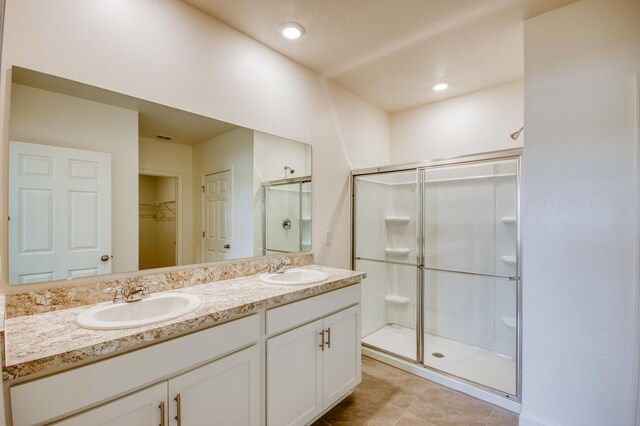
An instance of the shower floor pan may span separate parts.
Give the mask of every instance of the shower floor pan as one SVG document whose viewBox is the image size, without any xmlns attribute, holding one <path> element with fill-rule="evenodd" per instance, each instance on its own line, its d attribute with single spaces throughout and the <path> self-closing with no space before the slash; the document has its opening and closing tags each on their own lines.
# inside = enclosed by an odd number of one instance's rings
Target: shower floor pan
<svg viewBox="0 0 640 426">
<path fill-rule="evenodd" d="M 498 353 L 431 334 L 425 333 L 425 364 L 430 367 L 500 391 L 512 394 L 516 394 L 516 366 L 515 359 Z M 416 359 L 416 334 L 414 329 L 394 324 L 388 324 L 363 338 L 362 343 L 411 359 Z"/>
</svg>

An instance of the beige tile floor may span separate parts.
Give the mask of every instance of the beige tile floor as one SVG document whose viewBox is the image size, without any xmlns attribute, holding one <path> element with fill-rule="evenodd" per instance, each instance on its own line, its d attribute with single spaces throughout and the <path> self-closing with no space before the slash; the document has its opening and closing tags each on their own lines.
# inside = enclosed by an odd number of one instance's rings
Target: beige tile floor
<svg viewBox="0 0 640 426">
<path fill-rule="evenodd" d="M 390 366 L 367 357 L 363 357 L 362 368 L 362 382 L 353 393 L 316 422 L 312 426 L 355 426 L 359 425 L 384 426 L 411 426 L 415 425 L 428 426 L 518 426 L 517 415 L 492 405 Z"/>
</svg>

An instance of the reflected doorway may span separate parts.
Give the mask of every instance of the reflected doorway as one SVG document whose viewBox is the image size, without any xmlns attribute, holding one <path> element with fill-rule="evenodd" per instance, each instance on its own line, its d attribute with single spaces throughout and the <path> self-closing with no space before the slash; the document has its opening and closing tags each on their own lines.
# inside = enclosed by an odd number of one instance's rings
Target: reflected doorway
<svg viewBox="0 0 640 426">
<path fill-rule="evenodd" d="M 139 269 L 148 269 L 175 266 L 178 264 L 177 252 L 178 230 L 177 226 L 178 220 L 178 177 L 168 176 L 139 174 Z"/>
</svg>

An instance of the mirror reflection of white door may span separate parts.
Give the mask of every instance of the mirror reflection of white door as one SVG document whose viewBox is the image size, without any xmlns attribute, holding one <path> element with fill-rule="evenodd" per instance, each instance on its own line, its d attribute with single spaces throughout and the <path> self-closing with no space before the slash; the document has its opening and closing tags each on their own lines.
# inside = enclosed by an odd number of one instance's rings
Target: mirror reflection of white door
<svg viewBox="0 0 640 426">
<path fill-rule="evenodd" d="M 111 156 L 107 153 L 11 141 L 9 149 L 9 283 L 28 283 L 111 273 Z"/>
<path fill-rule="evenodd" d="M 231 214 L 232 198 L 231 171 L 227 171 L 206 175 L 204 176 L 203 195 L 204 200 L 203 205 L 203 222 L 204 226 L 203 237 L 203 261 L 210 262 L 228 259 L 231 255 Z"/>
</svg>

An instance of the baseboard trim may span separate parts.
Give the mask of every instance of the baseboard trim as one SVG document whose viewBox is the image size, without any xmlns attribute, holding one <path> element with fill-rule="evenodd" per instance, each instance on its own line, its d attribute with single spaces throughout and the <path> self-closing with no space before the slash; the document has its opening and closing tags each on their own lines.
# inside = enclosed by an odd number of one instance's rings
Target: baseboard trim
<svg viewBox="0 0 640 426">
<path fill-rule="evenodd" d="M 435 382 L 455 390 L 500 407 L 517 414 L 521 409 L 521 404 L 516 401 L 510 400 L 490 392 L 475 387 L 469 384 L 462 382 L 428 369 L 424 367 L 404 360 L 398 359 L 390 355 L 362 346 L 362 354 L 369 357 L 393 366 L 402 370 Z"/>
<path fill-rule="evenodd" d="M 519 426 L 562 426 L 559 424 L 551 421 L 531 414 L 523 411 L 520 415 Z"/>
</svg>

